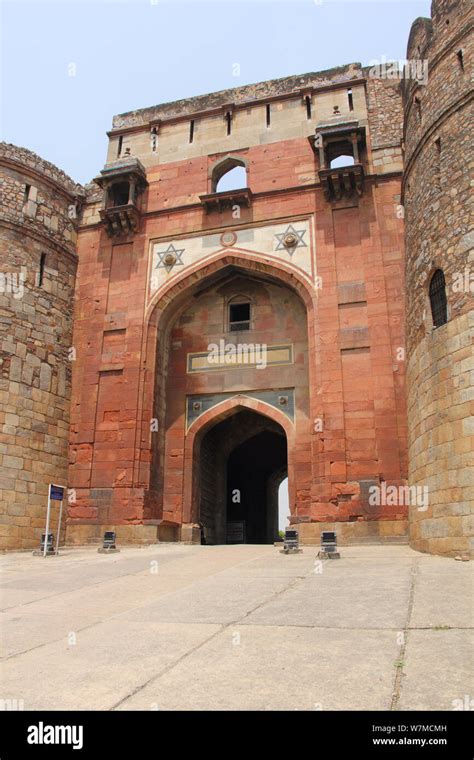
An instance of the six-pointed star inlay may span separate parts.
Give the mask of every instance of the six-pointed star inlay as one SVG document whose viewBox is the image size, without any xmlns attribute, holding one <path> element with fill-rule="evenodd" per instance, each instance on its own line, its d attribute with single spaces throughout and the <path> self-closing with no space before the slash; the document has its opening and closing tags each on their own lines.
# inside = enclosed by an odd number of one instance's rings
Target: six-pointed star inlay
<svg viewBox="0 0 474 760">
<path fill-rule="evenodd" d="M 182 260 L 182 256 L 185 250 L 186 249 L 176 249 L 174 244 L 170 243 L 167 249 L 162 251 L 156 251 L 159 258 L 158 262 L 155 268 L 165 268 L 168 272 L 176 265 L 184 265 Z M 167 263 L 165 260 L 167 256 L 173 256 L 175 260 L 171 263 Z"/>
<path fill-rule="evenodd" d="M 297 247 L 306 247 L 307 245 L 303 239 L 306 232 L 305 229 L 298 231 L 290 224 L 283 232 L 275 235 L 278 241 L 275 250 L 287 250 L 291 257 Z M 284 241 L 287 235 L 293 235 L 297 241 L 293 245 L 287 246 Z"/>
</svg>

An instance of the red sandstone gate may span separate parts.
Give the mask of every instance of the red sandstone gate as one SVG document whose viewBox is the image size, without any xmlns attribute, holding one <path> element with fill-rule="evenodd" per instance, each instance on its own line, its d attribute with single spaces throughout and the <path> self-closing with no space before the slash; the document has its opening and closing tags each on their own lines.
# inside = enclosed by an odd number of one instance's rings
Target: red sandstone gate
<svg viewBox="0 0 474 760">
<path fill-rule="evenodd" d="M 320 530 L 338 523 L 341 539 L 403 535 L 407 506 L 371 502 L 368 495 L 382 483 L 404 485 L 406 473 L 406 431 L 404 397 L 403 258 L 402 223 L 396 214 L 401 176 L 400 134 L 389 135 L 403 114 L 388 124 L 379 118 L 380 112 L 398 113 L 398 83 L 376 81 L 361 70 L 357 82 L 352 67 L 321 87 L 321 78 L 307 75 L 315 112 L 309 119 L 293 81 L 265 84 L 261 100 L 252 88 L 235 91 L 255 127 L 220 135 L 207 97 L 187 101 L 171 119 L 168 105 L 120 116 L 112 130 L 108 162 L 97 179 L 100 191 L 89 194 L 79 241 L 80 271 L 74 342 L 78 347 L 71 414 L 71 485 L 78 497 L 69 510 L 69 536 L 98 538 L 104 526 L 117 527 L 120 540 L 153 541 L 167 534 L 187 540 L 194 521 L 206 514 L 217 540 L 223 540 L 223 509 L 208 495 L 212 469 L 223 479 L 224 465 L 217 453 L 229 433 L 245 447 L 229 454 L 225 477 L 234 481 L 237 466 L 248 467 L 256 439 L 279 452 L 275 459 L 260 458 L 260 468 L 284 470 L 282 440 L 288 440 L 292 518 L 306 542 L 318 541 Z M 216 345 L 239 352 L 249 341 L 265 349 L 265 362 L 214 363 Z M 245 167 L 246 188 L 218 192 L 219 171 L 236 163 Z M 262 143 L 258 111 L 269 100 L 279 100 L 278 117 Z M 181 123 L 191 118 L 200 103 L 200 140 L 183 145 Z M 262 407 L 266 414 L 244 407 L 219 422 L 217 410 L 242 397 Z M 342 170 L 329 164 L 351 148 L 355 163 Z M 200 441 L 188 449 L 193 435 L 209 417 Z M 282 414 L 294 440 L 274 418 Z M 163 126 L 158 141 L 155 115 Z M 118 192 L 128 184 L 128 198 Z M 350 97 L 340 100 L 347 85 Z"/>
<path fill-rule="evenodd" d="M 141 476 L 149 483 L 145 500 L 145 519 L 177 525 L 196 523 L 200 518 L 200 452 L 202 439 L 210 429 L 242 410 L 248 410 L 279 427 L 286 437 L 290 511 L 294 520 L 309 514 L 310 489 L 313 479 L 310 450 L 311 446 L 310 377 L 314 377 L 316 352 L 312 317 L 315 294 L 310 284 L 298 272 L 284 265 L 271 264 L 258 255 L 227 251 L 180 277 L 174 277 L 169 286 L 160 293 L 150 308 L 143 385 Z M 288 361 L 269 365 L 261 371 L 253 366 L 193 373 L 189 358 L 200 352 L 187 349 L 206 349 L 208 340 L 219 335 L 219 329 L 205 322 L 204 314 L 210 311 L 209 302 L 217 303 L 215 321 L 219 321 L 218 309 L 237 293 L 248 293 L 255 316 L 251 339 L 277 346 L 278 357 L 288 348 Z M 157 430 L 148 432 L 151 419 L 155 419 Z M 286 306 L 282 311 L 282 294 L 285 294 Z"/>
</svg>

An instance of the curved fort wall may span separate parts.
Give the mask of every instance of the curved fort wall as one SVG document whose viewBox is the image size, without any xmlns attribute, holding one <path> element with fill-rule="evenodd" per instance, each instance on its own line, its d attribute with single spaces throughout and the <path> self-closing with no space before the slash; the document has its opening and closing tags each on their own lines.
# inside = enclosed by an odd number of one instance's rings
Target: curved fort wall
<svg viewBox="0 0 474 760">
<path fill-rule="evenodd" d="M 38 546 L 45 524 L 48 483 L 67 484 L 67 452 L 72 346 L 73 303 L 77 261 L 76 250 L 76 217 L 82 189 L 61 171 L 29 150 L 2 143 L 0 147 L 0 499 L 0 545 L 4 548 L 30 548 Z"/>
<path fill-rule="evenodd" d="M 428 60 L 427 83 L 404 82 L 405 144 L 404 203 L 406 228 L 408 429 L 409 433 L 409 485 L 428 489 L 429 508 L 410 507 L 410 545 L 419 550 L 450 555 L 468 552 L 473 533 L 472 502 L 474 494 L 471 403 L 473 365 L 472 348 L 472 300 L 474 287 L 471 274 L 473 254 L 472 216 L 474 149 L 472 138 L 473 111 L 471 82 L 473 59 L 472 26 L 472 4 L 463 1 L 432 3 L 432 19 L 417 19 L 413 24 L 408 45 L 407 58 Z M 448 321 L 438 327 L 434 327 L 428 287 L 433 273 L 440 268 L 445 274 Z"/>
</svg>

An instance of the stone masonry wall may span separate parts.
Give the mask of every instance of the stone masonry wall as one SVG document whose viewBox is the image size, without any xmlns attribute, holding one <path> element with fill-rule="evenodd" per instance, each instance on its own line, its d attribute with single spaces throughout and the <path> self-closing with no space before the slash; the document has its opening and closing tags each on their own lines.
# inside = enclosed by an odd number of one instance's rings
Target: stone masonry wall
<svg viewBox="0 0 474 760">
<path fill-rule="evenodd" d="M 471 131 L 473 120 L 471 77 L 473 64 L 472 9 L 467 2 L 437 2 L 432 5 L 433 21 L 419 18 L 412 27 L 407 58 L 428 58 L 428 83 L 421 86 L 411 80 L 404 83 L 405 115 L 405 163 L 404 194 L 407 258 L 407 346 L 409 461 L 409 484 L 429 488 L 429 507 L 425 511 L 412 506 L 410 532 L 412 545 L 419 550 L 451 555 L 468 551 L 473 534 L 472 513 L 474 489 L 471 418 L 473 361 L 472 352 L 472 263 L 473 259 L 472 196 L 474 153 Z M 428 291 L 432 273 L 439 268 L 444 271 L 448 306 L 448 322 L 440 327 L 433 328 Z"/>
<path fill-rule="evenodd" d="M 378 76 L 373 76 L 374 73 L 371 68 L 367 68 L 363 70 L 367 77 L 366 84 L 368 121 L 370 126 L 370 136 L 373 172 L 380 173 L 397 172 L 403 169 L 403 160 L 401 148 L 401 142 L 403 130 L 403 110 L 400 83 L 398 79 L 389 78 L 385 79 Z"/>
<path fill-rule="evenodd" d="M 37 548 L 45 525 L 48 484 L 52 482 L 67 485 L 67 449 L 71 371 L 69 350 L 72 344 L 73 300 L 76 266 L 75 242 L 76 234 L 75 206 L 80 188 L 53 166 L 29 151 L 2 143 L 0 147 L 0 428 L 0 548 Z M 55 532 L 58 510 L 56 501 L 51 529 Z"/>
</svg>

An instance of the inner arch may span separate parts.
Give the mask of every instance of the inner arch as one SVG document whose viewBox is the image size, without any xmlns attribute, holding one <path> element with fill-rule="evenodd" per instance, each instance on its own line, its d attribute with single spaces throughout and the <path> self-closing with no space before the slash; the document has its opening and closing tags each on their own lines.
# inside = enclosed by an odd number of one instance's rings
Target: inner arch
<svg viewBox="0 0 474 760">
<path fill-rule="evenodd" d="M 197 506 L 198 510 L 197 521 L 201 524 L 206 543 L 247 543 L 260 544 L 273 543 L 278 537 L 278 484 L 287 471 L 287 442 L 284 430 L 278 423 L 263 415 L 247 409 L 243 409 L 206 430 L 198 448 L 199 465 Z"/>
</svg>

